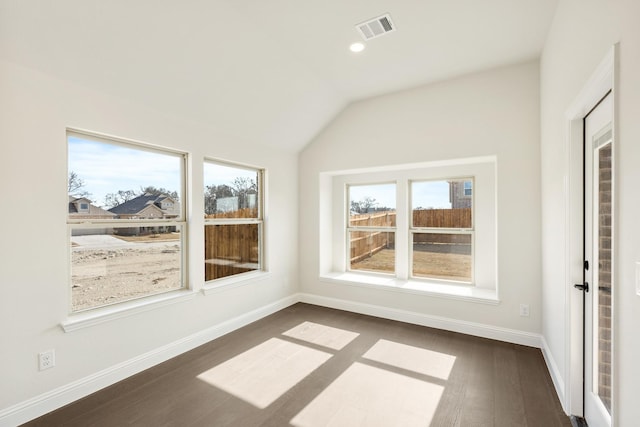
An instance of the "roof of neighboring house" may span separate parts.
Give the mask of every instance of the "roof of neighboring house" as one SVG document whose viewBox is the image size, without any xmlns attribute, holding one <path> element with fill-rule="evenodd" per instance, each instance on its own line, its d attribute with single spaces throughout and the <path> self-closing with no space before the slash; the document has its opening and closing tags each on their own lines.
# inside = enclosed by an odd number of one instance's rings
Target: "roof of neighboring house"
<svg viewBox="0 0 640 427">
<path fill-rule="evenodd" d="M 151 204 L 160 209 L 164 214 L 171 215 L 179 215 L 179 209 L 177 206 L 177 202 L 172 198 L 166 195 L 158 195 L 147 193 L 144 194 L 139 196 L 126 202 L 109 209 L 110 212 L 119 215 L 134 215 L 138 214 Z M 161 210 L 161 204 L 164 201 L 169 201 L 173 202 L 174 209 Z"/>
<path fill-rule="evenodd" d="M 83 197 L 77 197 L 69 195 L 68 212 L 70 215 L 87 216 L 104 216 L 112 218 L 117 215 L 92 204 L 91 200 Z M 78 203 L 87 203 L 89 208 L 88 212 L 78 212 Z"/>
</svg>

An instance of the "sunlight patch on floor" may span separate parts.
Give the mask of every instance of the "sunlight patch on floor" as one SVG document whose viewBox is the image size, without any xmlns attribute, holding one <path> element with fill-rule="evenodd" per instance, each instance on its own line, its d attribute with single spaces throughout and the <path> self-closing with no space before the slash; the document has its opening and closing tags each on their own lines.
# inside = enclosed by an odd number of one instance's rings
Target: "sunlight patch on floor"
<svg viewBox="0 0 640 427">
<path fill-rule="evenodd" d="M 263 410 L 303 379 L 333 356 L 324 352 L 276 338 L 272 338 L 223 363 L 198 375 L 197 378 L 225 391 Z"/>
<path fill-rule="evenodd" d="M 354 363 L 290 421 L 296 427 L 343 426 L 396 426 L 401 427 L 428 426 L 434 415 L 445 387 L 359 363 Z"/>
<path fill-rule="evenodd" d="M 350 343 L 354 339 L 359 336 L 359 333 L 354 332 L 332 327 L 307 321 L 283 333 L 283 335 L 336 350 L 340 350 Z"/>
<path fill-rule="evenodd" d="M 448 379 L 456 359 L 454 356 L 421 348 L 381 339 L 364 354 L 363 358 L 379 362 L 418 373 L 445 380 Z"/>
</svg>

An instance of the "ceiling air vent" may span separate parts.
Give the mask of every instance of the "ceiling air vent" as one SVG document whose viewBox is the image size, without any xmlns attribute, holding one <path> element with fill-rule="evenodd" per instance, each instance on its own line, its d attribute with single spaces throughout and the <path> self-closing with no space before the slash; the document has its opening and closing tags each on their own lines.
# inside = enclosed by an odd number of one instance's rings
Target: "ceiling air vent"
<svg viewBox="0 0 640 427">
<path fill-rule="evenodd" d="M 369 40 L 381 36 L 385 34 L 396 30 L 395 25 L 392 21 L 390 16 L 388 13 L 378 17 L 367 21 L 363 23 L 356 25 L 356 28 L 363 38 L 365 40 Z"/>
</svg>

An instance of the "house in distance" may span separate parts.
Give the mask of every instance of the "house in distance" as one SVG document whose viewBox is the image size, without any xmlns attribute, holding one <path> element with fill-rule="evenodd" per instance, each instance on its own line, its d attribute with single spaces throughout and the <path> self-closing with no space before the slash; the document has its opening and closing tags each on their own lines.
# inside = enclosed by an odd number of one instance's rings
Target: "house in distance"
<svg viewBox="0 0 640 427">
<path fill-rule="evenodd" d="M 106 220 L 116 219 L 117 215 L 111 212 L 94 205 L 91 200 L 84 197 L 78 197 L 69 195 L 68 210 L 68 217 L 72 220 L 95 219 L 108 219 Z M 84 235 L 105 234 L 109 234 L 112 232 L 112 228 L 103 228 L 99 229 L 91 228 L 92 229 L 87 228 L 83 229 L 73 229 L 73 236 Z"/>
<path fill-rule="evenodd" d="M 178 201 L 168 195 L 162 194 L 157 194 L 145 193 L 112 208 L 108 211 L 118 216 L 117 219 L 153 219 L 157 220 L 177 218 L 180 214 L 180 205 Z M 120 228 L 116 230 L 116 234 L 127 235 L 162 233 L 175 231 L 175 226 L 142 226 L 140 227 L 132 227 Z"/>
</svg>

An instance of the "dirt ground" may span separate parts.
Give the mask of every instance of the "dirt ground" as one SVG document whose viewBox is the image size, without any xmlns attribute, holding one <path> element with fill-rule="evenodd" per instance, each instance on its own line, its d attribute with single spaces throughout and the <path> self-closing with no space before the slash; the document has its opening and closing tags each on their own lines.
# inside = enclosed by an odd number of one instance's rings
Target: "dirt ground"
<svg viewBox="0 0 640 427">
<path fill-rule="evenodd" d="M 99 306 L 125 301 L 141 296 L 163 292 L 181 288 L 180 265 L 180 245 L 175 240 L 161 243 L 138 243 L 120 248 L 88 249 L 75 246 L 72 250 L 72 303 L 73 311 L 78 311 Z"/>
<path fill-rule="evenodd" d="M 428 251 L 429 247 L 414 251 L 413 258 L 413 275 L 417 277 L 422 277 L 451 280 L 466 281 L 471 281 L 471 254 L 463 250 L 452 250 L 448 253 L 442 250 L 443 248 L 438 247 Z M 391 249 L 385 249 L 370 257 L 351 265 L 352 270 L 376 271 L 381 272 L 394 272 L 395 266 L 395 251 Z"/>
<path fill-rule="evenodd" d="M 74 312 L 125 301 L 140 297 L 181 288 L 180 266 L 181 262 L 180 245 L 179 240 L 171 240 L 160 242 L 148 239 L 129 239 L 129 245 L 111 248 L 90 249 L 74 245 L 72 251 L 72 306 Z M 414 252 L 414 276 L 466 281 L 471 281 L 471 255 L 465 251 L 425 247 Z M 386 249 L 351 266 L 355 270 L 393 272 L 395 267 L 395 250 Z"/>
</svg>

